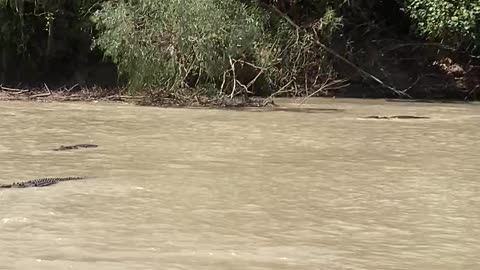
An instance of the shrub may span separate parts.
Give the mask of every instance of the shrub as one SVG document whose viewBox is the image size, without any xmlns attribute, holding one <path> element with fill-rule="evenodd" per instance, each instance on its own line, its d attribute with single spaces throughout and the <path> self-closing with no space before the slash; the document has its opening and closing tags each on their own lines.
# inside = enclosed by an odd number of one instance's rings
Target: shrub
<svg viewBox="0 0 480 270">
<path fill-rule="evenodd" d="M 281 18 L 274 16 L 268 12 L 259 8 L 256 1 L 219 0 L 186 0 L 182 1 L 170 0 L 163 1 L 146 0 L 138 2 L 130 1 L 106 2 L 101 10 L 92 17 L 100 33 L 94 44 L 103 50 L 118 66 L 121 73 L 127 77 L 132 90 L 151 88 L 173 89 L 186 88 L 215 89 L 220 94 L 235 92 L 250 92 L 256 86 L 267 92 L 303 78 L 300 72 L 304 71 L 309 57 L 320 52 L 314 45 L 311 35 L 298 33 Z M 331 30 L 331 25 L 322 25 L 322 29 Z M 328 19 L 333 15 L 330 11 Z"/>
<path fill-rule="evenodd" d="M 408 11 L 420 34 L 432 40 L 440 40 L 457 45 L 464 43 L 480 42 L 480 2 L 477 0 L 457 0 L 453 1 L 441 0 L 406 0 L 406 6 Z"/>
<path fill-rule="evenodd" d="M 0 50 L 0 56 L 4 59 L 1 69 L 16 73 L 10 75 L 22 81 L 38 77 L 44 79 L 44 76 L 48 76 L 50 71 L 56 70 L 68 77 L 66 70 L 71 71 L 81 64 L 85 63 L 87 57 L 90 52 L 92 25 L 89 16 L 98 8 L 98 4 L 107 0 L 79 0 L 75 1 L 61 0 L 52 1 L 42 0 L 31 1 L 21 0 L 0 0 Z M 54 76 L 59 74 L 49 74 Z"/>
</svg>

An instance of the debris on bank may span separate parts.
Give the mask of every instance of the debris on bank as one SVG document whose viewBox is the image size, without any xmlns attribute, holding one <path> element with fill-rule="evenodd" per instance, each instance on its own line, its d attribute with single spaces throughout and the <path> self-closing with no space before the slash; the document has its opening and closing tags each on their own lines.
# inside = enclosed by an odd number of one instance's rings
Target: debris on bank
<svg viewBox="0 0 480 270">
<path fill-rule="evenodd" d="M 24 101 L 47 102 L 93 102 L 97 101 L 108 102 L 119 102 L 144 106 L 175 107 L 217 107 L 221 108 L 236 107 L 265 107 L 275 105 L 272 98 L 237 96 L 236 97 L 224 96 L 211 97 L 199 94 L 192 91 L 183 91 L 169 92 L 160 90 L 152 92 L 146 95 L 129 95 L 125 88 L 114 88 L 108 89 L 96 87 L 88 88 L 82 88 L 75 86 L 70 88 L 62 87 L 52 91 L 45 83 L 44 87 L 30 88 L 21 88 L 7 87 L 0 85 L 0 101 Z"/>
</svg>

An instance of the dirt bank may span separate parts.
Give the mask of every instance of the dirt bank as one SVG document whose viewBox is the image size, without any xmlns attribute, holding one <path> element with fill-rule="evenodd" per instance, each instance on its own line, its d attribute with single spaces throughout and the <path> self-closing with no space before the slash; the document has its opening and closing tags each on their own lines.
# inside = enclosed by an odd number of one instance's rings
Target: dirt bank
<svg viewBox="0 0 480 270">
<path fill-rule="evenodd" d="M 191 92 L 185 91 L 178 91 L 175 93 L 169 93 L 162 91 L 156 91 L 146 95 L 130 95 L 126 89 L 122 88 L 83 88 L 75 90 L 64 87 L 54 90 L 49 89 L 46 85 L 42 88 L 17 88 L 0 86 L 0 101 L 20 101 L 43 102 L 93 102 L 97 101 L 108 102 L 118 102 L 146 106 L 175 107 L 213 107 L 217 108 L 226 107 L 264 107 L 274 105 L 273 98 L 251 97 L 231 97 L 227 96 L 219 97 L 209 97 Z"/>
</svg>

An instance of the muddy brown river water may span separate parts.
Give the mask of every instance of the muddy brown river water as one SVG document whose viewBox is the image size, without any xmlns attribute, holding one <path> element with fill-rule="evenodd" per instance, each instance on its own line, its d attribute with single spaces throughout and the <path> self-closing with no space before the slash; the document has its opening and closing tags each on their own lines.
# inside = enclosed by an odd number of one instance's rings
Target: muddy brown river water
<svg viewBox="0 0 480 270">
<path fill-rule="evenodd" d="M 357 270 L 410 269 L 423 270 L 480 269 L 480 104 L 460 104 L 393 103 L 385 101 L 312 99 L 305 106 L 311 110 L 247 111 L 154 108 L 115 104 L 0 102 L 0 184 L 45 177 L 90 176 L 89 180 L 66 182 L 44 188 L 0 189 L 0 269 L 50 270 L 81 269 L 113 270 L 122 269 L 256 269 L 328 269 Z M 406 115 L 427 116 L 431 119 L 361 119 L 371 115 Z M 60 145 L 97 144 L 98 148 L 52 151 Z M 282 106 L 295 107 L 298 100 L 281 100 Z"/>
</svg>

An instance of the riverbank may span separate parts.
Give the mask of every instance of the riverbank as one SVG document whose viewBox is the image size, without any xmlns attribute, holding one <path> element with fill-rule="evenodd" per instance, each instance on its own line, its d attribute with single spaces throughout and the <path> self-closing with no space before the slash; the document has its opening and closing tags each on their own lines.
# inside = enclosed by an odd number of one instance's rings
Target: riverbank
<svg viewBox="0 0 480 270">
<path fill-rule="evenodd" d="M 181 92 L 179 91 L 175 94 L 162 91 L 155 91 L 155 93 L 144 95 L 132 95 L 124 88 L 101 88 L 97 87 L 89 88 L 83 88 L 75 90 L 64 87 L 54 90 L 52 90 L 45 84 L 43 88 L 16 88 L 0 86 L 0 101 L 21 101 L 44 102 L 94 102 L 98 101 L 107 102 L 119 102 L 144 106 L 175 107 L 264 107 L 274 105 L 272 98 L 252 97 L 230 97 L 226 96 L 220 97 L 210 97 L 193 93 Z"/>
<path fill-rule="evenodd" d="M 65 87 L 52 90 L 45 85 L 43 88 L 16 88 L 0 86 L 0 101 L 54 102 L 100 102 L 129 104 L 141 106 L 166 107 L 212 108 L 240 109 L 243 108 L 267 108 L 282 110 L 275 102 L 274 97 L 250 97 L 246 98 L 242 97 L 209 97 L 186 92 L 174 94 L 158 91 L 148 95 L 130 95 L 125 88 L 103 88 L 97 87 L 70 89 Z M 452 103 L 461 104 L 472 103 L 472 101 L 461 99 L 445 99 L 425 98 L 421 99 L 409 98 L 398 99 L 375 95 L 350 95 L 346 93 L 335 96 L 323 96 L 324 98 L 369 99 L 383 99 L 388 102 L 417 103 Z M 309 98 L 300 96 L 299 107 Z"/>
</svg>

